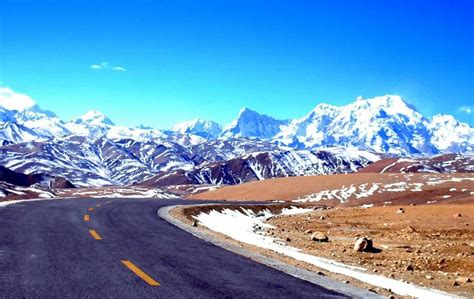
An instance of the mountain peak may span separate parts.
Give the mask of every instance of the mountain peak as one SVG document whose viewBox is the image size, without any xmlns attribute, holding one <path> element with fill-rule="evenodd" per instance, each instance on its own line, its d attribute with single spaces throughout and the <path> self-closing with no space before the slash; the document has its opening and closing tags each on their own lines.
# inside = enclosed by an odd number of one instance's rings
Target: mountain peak
<svg viewBox="0 0 474 299">
<path fill-rule="evenodd" d="M 269 116 L 262 114 L 245 107 L 241 109 L 237 118 L 233 120 L 230 124 L 225 127 L 223 134 L 224 136 L 243 137 L 253 137 L 262 138 L 266 139 L 274 137 L 280 130 L 280 126 L 289 122 L 286 120 L 278 120 Z"/>
<path fill-rule="evenodd" d="M 455 116 L 443 114 L 438 114 L 436 115 L 435 115 L 431 118 L 432 122 L 446 122 L 444 123 L 451 122 L 459 122 L 458 120 L 453 117 Z"/>
<path fill-rule="evenodd" d="M 221 133 L 222 129 L 221 125 L 213 121 L 208 120 L 204 120 L 197 118 L 177 124 L 172 127 L 171 130 L 172 131 L 183 134 L 188 133 L 194 134 L 206 138 L 215 138 Z"/>
<path fill-rule="evenodd" d="M 397 95 L 385 94 L 387 95 L 375 97 L 370 99 L 366 99 L 366 101 L 370 102 L 373 104 L 375 104 L 387 106 L 402 105 L 407 106 L 411 105 L 411 104 L 404 100 L 401 96 Z"/>
<path fill-rule="evenodd" d="M 340 107 L 324 103 L 319 103 L 309 114 L 316 112 L 332 111 L 340 109 Z"/>
<path fill-rule="evenodd" d="M 82 116 L 71 121 L 77 124 L 101 125 L 108 125 L 113 126 L 114 124 L 109 118 L 102 113 L 93 109 Z"/>
<path fill-rule="evenodd" d="M 137 126 L 136 125 L 136 129 L 147 130 L 149 130 L 154 129 L 152 127 L 144 125 L 145 124 L 141 124 Z"/>
<path fill-rule="evenodd" d="M 7 87 L 0 87 L 0 107 L 1 107 L 7 110 L 13 110 L 22 111 L 34 107 L 36 104 L 32 98 L 25 94 L 18 93 Z"/>
<path fill-rule="evenodd" d="M 243 115 L 250 114 L 259 114 L 259 113 L 249 108 L 245 107 L 244 107 L 242 108 L 241 108 L 238 115 L 239 115 L 239 117 Z"/>
<path fill-rule="evenodd" d="M 414 105 L 404 100 L 401 96 L 397 95 L 387 94 L 383 96 L 379 96 L 372 98 L 366 99 L 362 97 L 358 97 L 355 102 L 346 106 L 356 111 L 359 110 L 359 111 L 364 110 L 376 112 L 383 110 L 383 113 L 394 116 L 395 115 L 404 115 L 411 118 L 411 117 L 420 118 L 422 117 Z"/>
</svg>

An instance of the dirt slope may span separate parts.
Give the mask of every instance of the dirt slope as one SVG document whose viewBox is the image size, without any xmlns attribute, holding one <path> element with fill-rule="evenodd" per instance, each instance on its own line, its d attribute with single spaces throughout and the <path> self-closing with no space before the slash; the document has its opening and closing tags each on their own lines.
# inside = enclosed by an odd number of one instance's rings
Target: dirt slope
<svg viewBox="0 0 474 299">
<path fill-rule="evenodd" d="M 290 201 L 299 199 L 303 202 L 317 202 L 324 204 L 337 206 L 342 204 L 350 206 L 356 206 L 366 204 L 374 204 L 378 205 L 387 204 L 433 203 L 448 202 L 469 202 L 474 201 L 474 174 L 394 174 L 356 173 L 354 174 L 346 174 L 322 176 L 294 177 L 282 178 L 252 182 L 234 186 L 225 187 L 217 190 L 189 196 L 190 199 L 227 200 L 248 201 L 252 200 L 267 201 L 277 200 Z"/>
</svg>

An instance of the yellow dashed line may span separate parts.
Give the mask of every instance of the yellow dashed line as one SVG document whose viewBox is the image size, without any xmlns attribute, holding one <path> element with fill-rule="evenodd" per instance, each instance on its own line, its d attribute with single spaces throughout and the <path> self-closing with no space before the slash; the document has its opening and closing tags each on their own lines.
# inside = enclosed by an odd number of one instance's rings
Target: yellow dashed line
<svg viewBox="0 0 474 299">
<path fill-rule="evenodd" d="M 94 230 L 89 230 L 90 233 L 95 240 L 102 240 L 102 239 L 98 233 Z"/>
<path fill-rule="evenodd" d="M 160 284 L 145 273 L 132 263 L 129 261 L 124 260 L 122 262 L 127 268 L 133 272 L 142 279 L 146 282 L 151 286 L 159 286 Z"/>
<path fill-rule="evenodd" d="M 90 221 L 90 215 L 86 214 L 84 216 L 84 221 L 86 222 Z"/>
<path fill-rule="evenodd" d="M 94 209 L 95 208 L 89 208 L 88 211 L 92 212 Z"/>
</svg>

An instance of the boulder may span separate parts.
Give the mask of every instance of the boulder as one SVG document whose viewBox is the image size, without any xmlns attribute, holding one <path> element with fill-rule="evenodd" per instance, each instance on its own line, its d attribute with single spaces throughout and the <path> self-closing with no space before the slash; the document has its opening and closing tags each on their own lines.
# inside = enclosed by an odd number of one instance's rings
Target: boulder
<svg viewBox="0 0 474 299">
<path fill-rule="evenodd" d="M 315 232 L 311 235 L 310 239 L 311 241 L 322 242 L 327 242 L 329 241 L 328 237 L 324 234 L 320 232 Z"/>
<path fill-rule="evenodd" d="M 373 249 L 373 243 L 371 239 L 367 237 L 358 237 L 360 238 L 356 238 L 354 245 L 354 251 L 362 252 L 365 251 L 365 252 L 370 251 Z"/>
<path fill-rule="evenodd" d="M 460 277 L 455 280 L 458 282 L 465 283 L 469 283 L 473 281 L 468 277 Z"/>
</svg>

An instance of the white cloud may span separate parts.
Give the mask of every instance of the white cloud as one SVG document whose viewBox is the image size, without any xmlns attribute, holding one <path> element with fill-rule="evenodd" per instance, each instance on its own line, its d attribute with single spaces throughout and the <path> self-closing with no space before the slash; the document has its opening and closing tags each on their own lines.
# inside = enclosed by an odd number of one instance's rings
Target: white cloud
<svg viewBox="0 0 474 299">
<path fill-rule="evenodd" d="M 469 114 L 469 115 L 474 113 L 474 107 L 472 106 L 461 106 L 459 109 L 459 111 L 464 113 Z"/>
<path fill-rule="evenodd" d="M 117 71 L 125 71 L 123 72 L 127 71 L 124 67 L 118 66 L 114 67 L 113 66 L 112 70 Z"/>
<path fill-rule="evenodd" d="M 7 87 L 0 87 L 0 107 L 10 110 L 20 110 L 18 111 L 24 110 L 30 108 L 36 104 L 34 100 L 29 96 L 25 94 L 15 92 L 11 88 Z"/>
<path fill-rule="evenodd" d="M 102 62 L 98 64 L 94 64 L 90 65 L 90 68 L 94 70 L 108 70 L 124 72 L 128 70 L 127 69 L 121 66 L 112 66 L 107 62 Z"/>
</svg>

